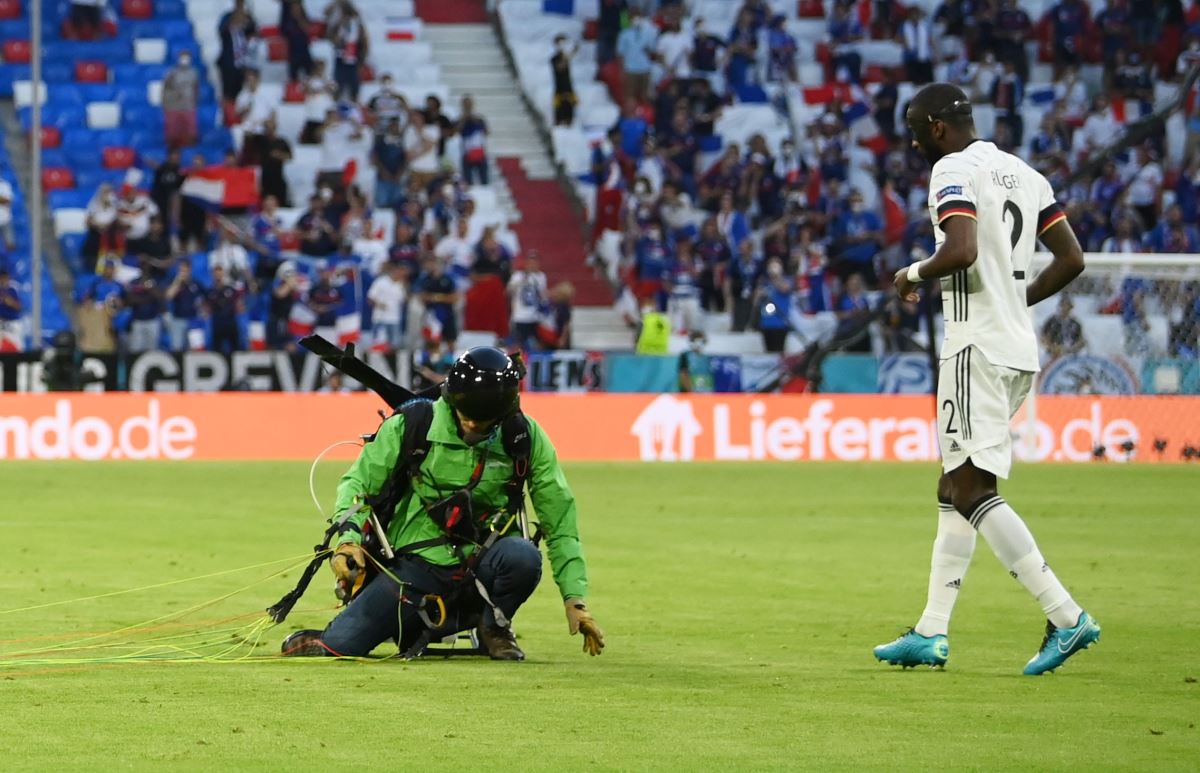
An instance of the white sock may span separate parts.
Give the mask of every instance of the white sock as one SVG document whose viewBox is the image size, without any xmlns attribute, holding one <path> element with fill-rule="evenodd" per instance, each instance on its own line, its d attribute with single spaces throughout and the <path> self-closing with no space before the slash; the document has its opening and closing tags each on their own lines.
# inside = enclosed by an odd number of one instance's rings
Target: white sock
<svg viewBox="0 0 1200 773">
<path fill-rule="evenodd" d="M 976 533 L 965 518 L 949 504 L 939 503 L 938 529 L 933 548 L 927 602 L 924 612 L 915 627 L 916 632 L 924 636 L 947 635 L 950 618 L 975 547 Z"/>
<path fill-rule="evenodd" d="M 982 502 L 970 513 L 969 521 L 983 536 L 1000 561 L 1010 572 L 1038 601 L 1049 620 L 1058 628 L 1075 627 L 1082 610 L 1046 563 L 1027 526 L 1003 498 L 997 495 Z"/>
</svg>

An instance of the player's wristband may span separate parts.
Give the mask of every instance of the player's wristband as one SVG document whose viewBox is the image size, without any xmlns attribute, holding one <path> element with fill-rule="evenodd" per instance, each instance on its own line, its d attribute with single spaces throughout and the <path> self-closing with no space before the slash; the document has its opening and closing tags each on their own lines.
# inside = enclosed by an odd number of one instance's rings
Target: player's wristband
<svg viewBox="0 0 1200 773">
<path fill-rule="evenodd" d="M 915 284 L 921 283 L 923 280 L 920 274 L 920 267 L 923 265 L 924 261 L 911 264 L 908 268 L 907 275 L 908 281 Z"/>
</svg>

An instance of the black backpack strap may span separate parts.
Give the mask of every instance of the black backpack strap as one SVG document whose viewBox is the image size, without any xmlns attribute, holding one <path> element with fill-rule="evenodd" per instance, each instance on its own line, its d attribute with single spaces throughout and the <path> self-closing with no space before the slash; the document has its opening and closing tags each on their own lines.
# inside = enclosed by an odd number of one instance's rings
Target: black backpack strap
<svg viewBox="0 0 1200 773">
<path fill-rule="evenodd" d="M 413 399 L 401 405 L 396 413 L 406 417 L 402 441 L 396 465 L 388 481 L 377 495 L 369 497 L 367 501 L 383 529 L 386 533 L 396 507 L 409 489 L 412 480 L 428 453 L 431 445 L 428 436 L 433 417 L 433 403 L 426 399 Z"/>
<path fill-rule="evenodd" d="M 505 486 L 508 499 L 507 509 L 510 514 L 517 514 L 524 509 L 525 500 L 524 489 L 530 470 L 530 460 L 532 449 L 532 436 L 528 420 L 522 412 L 518 411 L 504 419 L 501 428 L 501 437 L 503 448 L 513 463 L 513 475 Z"/>
</svg>

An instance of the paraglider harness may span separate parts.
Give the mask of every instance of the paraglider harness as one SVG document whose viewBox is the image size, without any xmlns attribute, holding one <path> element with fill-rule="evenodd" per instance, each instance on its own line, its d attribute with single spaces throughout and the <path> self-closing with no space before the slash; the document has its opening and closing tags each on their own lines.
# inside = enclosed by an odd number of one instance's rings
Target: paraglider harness
<svg viewBox="0 0 1200 773">
<path fill-rule="evenodd" d="M 351 508 L 330 523 L 295 588 L 266 611 L 276 623 L 284 620 L 327 558 L 334 538 L 352 530 L 361 534 L 361 546 L 371 559 L 360 581 L 352 588 L 339 589 L 339 599 L 348 604 L 380 568 L 398 558 L 445 544 L 461 562 L 452 577 L 457 582 L 452 594 L 401 594 L 401 602 L 415 606 L 426 630 L 401 656 L 408 659 L 422 654 L 447 621 L 446 602 L 456 603 L 473 587 L 493 611 L 498 625 L 506 628 L 510 622 L 491 601 L 486 589 L 475 575 L 475 568 L 497 540 L 519 529 L 522 535 L 537 545 L 542 536 L 538 527 L 531 535 L 526 515 L 524 491 L 529 472 L 531 437 L 527 418 L 518 410 L 500 421 L 501 444 L 514 465 L 512 475 L 504 487 L 508 498 L 504 507 L 492 512 L 476 512 L 471 495 L 482 479 L 489 453 L 486 446 L 467 484 L 434 501 L 420 500 L 425 511 L 441 532 L 441 536 L 392 549 L 385 534 L 397 507 L 412 491 L 412 482 L 418 475 L 431 446 L 427 436 L 433 419 L 433 402 L 440 393 L 436 387 L 415 394 L 390 381 L 354 355 L 352 344 L 344 351 L 319 336 L 308 336 L 299 342 L 326 362 L 380 395 L 405 421 L 400 453 L 389 479 L 377 494 L 366 496 L 357 510 Z M 350 516 L 367 509 L 369 513 L 362 529 L 350 521 Z M 524 370 L 518 354 L 513 356 L 520 371 Z M 364 442 L 373 442 L 375 433 L 363 436 Z M 463 549 L 469 545 L 476 547 L 468 556 Z M 432 479 L 435 490 L 441 490 Z"/>
</svg>

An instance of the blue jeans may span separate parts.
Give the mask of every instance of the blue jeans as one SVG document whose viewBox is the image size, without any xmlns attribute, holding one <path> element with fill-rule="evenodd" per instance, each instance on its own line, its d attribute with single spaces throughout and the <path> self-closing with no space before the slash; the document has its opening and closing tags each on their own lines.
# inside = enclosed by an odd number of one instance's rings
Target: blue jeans
<svg viewBox="0 0 1200 773">
<path fill-rule="evenodd" d="M 374 204 L 376 208 L 396 209 L 404 203 L 405 193 L 404 186 L 399 182 L 394 182 L 378 179 L 376 184 Z"/>
<path fill-rule="evenodd" d="M 436 566 L 414 556 L 402 556 L 388 568 L 404 583 L 403 588 L 385 574 L 376 575 L 348 607 L 332 620 L 320 637 L 322 642 L 335 653 L 348 656 L 365 656 L 386 640 L 397 641 L 401 651 L 407 650 L 426 629 L 414 604 L 400 602 L 401 594 L 415 602 L 430 593 L 449 597 L 466 582 L 467 586 L 447 607 L 447 621 L 437 630 L 440 637 L 476 627 L 480 623 L 495 625 L 493 610 L 486 605 L 471 581 L 454 578 L 460 567 Z M 510 619 L 533 592 L 540 580 L 542 560 L 539 550 L 530 542 L 520 537 L 507 537 L 499 540 L 485 555 L 476 569 L 476 574 L 496 606 Z"/>
</svg>

